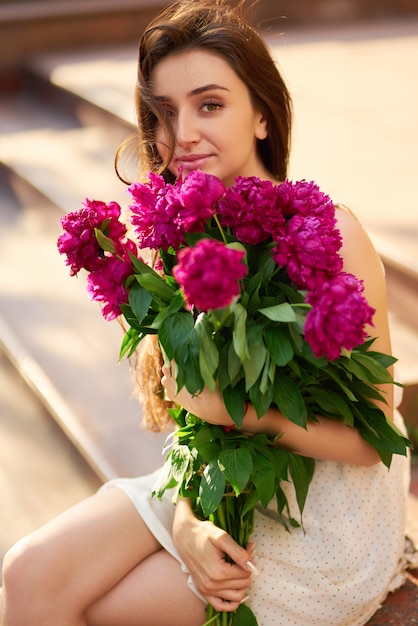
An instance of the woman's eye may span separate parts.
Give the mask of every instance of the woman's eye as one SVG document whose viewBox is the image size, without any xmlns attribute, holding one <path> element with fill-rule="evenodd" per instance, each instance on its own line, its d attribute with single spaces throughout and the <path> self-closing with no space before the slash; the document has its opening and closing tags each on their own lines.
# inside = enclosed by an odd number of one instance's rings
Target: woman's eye
<svg viewBox="0 0 418 626">
<path fill-rule="evenodd" d="M 213 112 L 221 108 L 222 108 L 223 105 L 221 103 L 217 102 L 207 102 L 203 104 L 201 108 L 207 112 Z"/>
</svg>

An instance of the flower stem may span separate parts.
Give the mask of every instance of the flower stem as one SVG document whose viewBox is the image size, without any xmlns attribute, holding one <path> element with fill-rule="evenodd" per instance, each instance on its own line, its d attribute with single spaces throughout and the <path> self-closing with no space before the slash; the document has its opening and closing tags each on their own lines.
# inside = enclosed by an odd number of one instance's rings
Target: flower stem
<svg viewBox="0 0 418 626">
<path fill-rule="evenodd" d="M 214 624 L 212 625 L 217 626 L 214 621 L 218 621 L 221 614 L 218 612 L 216 612 L 209 620 L 205 622 L 202 626 L 209 626 L 210 624 Z M 210 605 L 208 605 L 207 616 L 208 616 L 209 611 Z"/>
<path fill-rule="evenodd" d="M 220 233 L 223 241 L 226 245 L 227 243 L 227 241 L 222 227 L 219 221 L 218 217 L 216 213 L 215 212 L 213 216 Z"/>
</svg>

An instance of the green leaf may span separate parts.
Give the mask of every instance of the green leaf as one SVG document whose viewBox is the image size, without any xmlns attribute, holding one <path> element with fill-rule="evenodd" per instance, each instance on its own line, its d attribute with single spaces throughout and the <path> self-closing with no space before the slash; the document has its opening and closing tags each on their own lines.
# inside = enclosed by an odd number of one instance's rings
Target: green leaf
<svg viewBox="0 0 418 626">
<path fill-rule="evenodd" d="M 233 387 L 229 385 L 224 389 L 222 393 L 227 411 L 238 428 L 241 428 L 243 420 L 245 408 L 245 391 L 244 382 L 242 379 L 238 384 Z"/>
<path fill-rule="evenodd" d="M 300 514 L 302 515 L 308 492 L 310 483 L 311 483 L 314 471 L 315 463 L 314 459 L 298 455 L 293 453 L 289 453 L 289 467 L 295 489 L 296 497 L 298 503 Z"/>
<path fill-rule="evenodd" d="M 201 392 L 204 386 L 204 382 L 200 373 L 199 360 L 199 353 L 200 347 L 198 339 L 194 329 L 194 325 L 193 316 L 188 312 L 178 312 L 163 321 L 158 334 L 159 341 L 165 357 L 169 361 L 174 360 L 177 366 L 176 379 L 178 390 L 180 390 L 184 385 L 191 394 L 196 394 Z"/>
<path fill-rule="evenodd" d="M 122 341 L 120 349 L 119 357 L 120 361 L 127 353 L 130 356 L 136 349 L 142 339 L 143 339 L 144 335 L 134 328 L 130 328 L 125 334 Z"/>
<path fill-rule="evenodd" d="M 348 372 L 352 374 L 360 380 L 364 379 L 368 380 L 367 369 L 363 367 L 360 363 L 355 360 L 351 358 L 345 357 L 340 357 L 339 362 L 344 369 Z"/>
<path fill-rule="evenodd" d="M 247 313 L 243 306 L 236 302 L 233 307 L 234 320 L 233 335 L 233 342 L 234 350 L 242 363 L 249 355 L 246 333 L 246 325 Z"/>
<path fill-rule="evenodd" d="M 114 254 L 116 253 L 114 241 L 103 233 L 101 229 L 95 228 L 94 230 L 96 239 L 100 247 L 104 250 Z"/>
<path fill-rule="evenodd" d="M 234 626 L 258 626 L 258 623 L 256 617 L 250 608 L 246 604 L 241 604 L 238 608 L 233 615 L 234 615 L 233 622 Z"/>
<path fill-rule="evenodd" d="M 183 428 L 186 424 L 186 418 L 187 412 L 184 408 L 180 407 L 177 407 L 173 408 L 169 408 L 168 411 L 173 420 L 177 425 L 179 428 Z"/>
<path fill-rule="evenodd" d="M 192 474 L 192 470 L 193 458 L 190 450 L 187 445 L 179 445 L 174 447 L 170 456 L 172 474 L 177 483 L 188 482 Z"/>
<path fill-rule="evenodd" d="M 200 372 L 200 367 L 199 363 L 200 355 L 200 350 L 199 343 L 194 327 L 189 337 L 187 345 L 184 348 L 183 357 L 180 351 L 178 355 L 178 369 L 177 382 L 180 389 L 184 384 L 191 395 L 200 393 L 204 387 L 204 382 Z"/>
<path fill-rule="evenodd" d="M 351 383 L 350 387 L 353 392 L 357 398 L 367 398 L 383 402 L 387 404 L 387 401 L 382 392 L 374 387 L 368 383 L 364 383 L 356 380 Z"/>
<path fill-rule="evenodd" d="M 199 494 L 201 507 L 206 518 L 208 516 L 215 511 L 221 500 L 224 493 L 226 481 L 225 476 L 218 463 L 218 459 L 213 459 L 205 468 L 201 480 Z"/>
<path fill-rule="evenodd" d="M 407 455 L 407 447 L 412 447 L 411 442 L 403 435 L 392 421 L 387 420 L 383 412 L 375 406 L 368 408 L 364 408 L 358 417 L 359 421 L 357 427 L 362 437 L 376 449 L 379 453 L 384 452 L 390 452 L 390 457 L 380 455 L 383 461 L 389 468 L 392 454 Z"/>
<path fill-rule="evenodd" d="M 211 426 L 206 425 L 199 431 L 193 439 L 193 445 L 197 450 L 200 455 L 203 459 L 206 464 L 212 460 L 219 453 L 220 449 L 220 444 L 216 439 L 214 440 Z"/>
<path fill-rule="evenodd" d="M 145 288 L 138 284 L 133 284 L 133 285 L 129 292 L 129 304 L 134 315 L 140 325 L 144 318 L 147 313 L 149 308 L 152 301 L 152 296 Z"/>
<path fill-rule="evenodd" d="M 215 375 L 219 362 L 219 352 L 212 338 L 212 327 L 208 320 L 207 316 L 203 313 L 201 313 L 196 320 L 194 328 L 197 336 L 200 349 L 199 352 L 199 359 L 200 371 L 206 386 L 212 391 L 215 389 L 216 384 Z"/>
<path fill-rule="evenodd" d="M 296 317 L 295 312 L 289 303 L 285 302 L 274 306 L 263 308 L 258 311 L 273 321 L 278 322 L 296 322 Z"/>
<path fill-rule="evenodd" d="M 184 236 L 186 242 L 188 247 L 194 247 L 197 243 L 203 239 L 211 239 L 213 238 L 206 233 L 202 232 L 193 232 L 191 233 L 185 233 Z"/>
<path fill-rule="evenodd" d="M 286 296 L 290 303 L 295 304 L 301 304 L 306 310 L 310 310 L 311 306 L 305 303 L 306 291 L 298 290 L 293 289 L 291 286 L 283 282 L 279 282 L 278 286 L 282 292 L 286 294 Z"/>
<path fill-rule="evenodd" d="M 184 355 L 189 339 L 194 327 L 194 323 L 193 316 L 188 312 L 178 312 L 164 320 L 159 330 L 158 336 L 161 344 L 167 356 L 170 361 L 174 359 L 179 364 L 184 359 Z"/>
<path fill-rule="evenodd" d="M 368 378 L 369 382 L 376 383 L 392 383 L 393 379 L 391 375 L 382 364 L 377 361 L 366 354 L 361 353 L 353 352 L 351 358 L 356 361 L 360 363 L 368 372 Z"/>
<path fill-rule="evenodd" d="M 245 488 L 251 475 L 252 467 L 252 458 L 250 450 L 247 448 L 238 448 L 231 450 L 225 450 L 220 453 L 218 459 L 220 467 L 224 469 L 226 479 L 232 486 L 237 497 Z"/>
<path fill-rule="evenodd" d="M 247 326 L 247 338 L 249 355 L 242 363 L 245 374 L 245 383 L 247 391 L 255 384 L 261 373 L 265 364 L 267 355 L 267 350 L 263 338 L 263 327 L 253 324 Z"/>
<path fill-rule="evenodd" d="M 155 275 L 159 276 L 155 270 L 139 258 L 129 252 L 129 257 L 135 270 L 135 273 L 142 274 L 148 273 L 153 274 L 157 274 Z"/>
<path fill-rule="evenodd" d="M 233 383 L 238 375 L 242 367 L 242 364 L 235 350 L 232 341 L 229 345 L 227 360 L 227 369 L 229 380 L 229 382 Z"/>
<path fill-rule="evenodd" d="M 239 251 L 240 252 L 244 252 L 245 256 L 243 257 L 244 261 L 247 254 L 247 251 L 244 245 L 238 241 L 231 241 L 233 242 L 226 244 L 226 248 L 233 250 Z"/>
<path fill-rule="evenodd" d="M 271 463 L 264 457 L 257 453 L 253 462 L 255 467 L 255 468 L 252 478 L 254 484 L 259 498 L 262 505 L 266 507 L 274 496 L 275 492 L 275 470 Z"/>
<path fill-rule="evenodd" d="M 348 381 L 351 386 L 352 377 L 344 371 L 344 368 L 340 368 L 340 370 L 337 370 L 329 366 L 327 369 L 328 374 L 332 380 L 334 380 L 338 386 L 342 390 L 349 400 L 353 402 L 358 401 L 352 389 L 349 388 L 346 383 L 346 377 L 348 377 Z M 340 373 L 344 372 L 345 377 L 345 381 L 341 378 Z"/>
<path fill-rule="evenodd" d="M 158 330 L 162 323 L 165 319 L 181 310 L 184 306 L 184 297 L 181 291 L 177 291 L 169 305 L 163 308 L 154 318 L 151 325 L 152 328 Z"/>
<path fill-rule="evenodd" d="M 309 390 L 311 396 L 318 405 L 327 415 L 332 417 L 334 416 L 339 418 L 344 424 L 353 425 L 354 421 L 354 417 L 350 406 L 341 394 L 334 391 L 323 386 L 324 387 L 310 387 Z"/>
<path fill-rule="evenodd" d="M 286 529 L 288 530 L 287 524 L 285 522 L 282 515 L 284 509 L 288 510 L 289 512 L 289 507 L 287 498 L 281 486 L 279 485 L 276 491 L 276 496 L 277 510 Z"/>
<path fill-rule="evenodd" d="M 304 342 L 303 334 L 301 329 L 298 329 L 298 326 L 295 324 L 290 324 L 289 326 L 289 330 L 291 337 L 292 341 L 297 352 L 299 352 L 299 353 L 303 350 Z"/>
<path fill-rule="evenodd" d="M 139 284 L 149 291 L 154 298 L 160 299 L 167 303 L 171 302 L 175 294 L 175 290 L 167 284 L 163 278 L 154 272 L 154 273 L 135 274 L 135 277 Z"/>
<path fill-rule="evenodd" d="M 282 372 L 276 374 L 274 386 L 274 399 L 280 411 L 291 421 L 305 428 L 307 419 L 307 410 L 299 386 L 289 377 Z"/>
<path fill-rule="evenodd" d="M 241 514 L 242 517 L 247 514 L 253 512 L 254 507 L 255 508 L 259 501 L 259 497 L 257 492 L 255 489 L 251 489 L 248 495 L 246 493 L 244 505 L 242 509 Z"/>
<path fill-rule="evenodd" d="M 152 489 L 152 497 L 162 498 L 162 497 L 166 490 L 176 486 L 177 482 L 173 477 L 172 473 L 171 458 L 170 460 L 171 454 L 170 454 L 165 462 L 161 472 L 159 473 L 158 478 Z"/>
<path fill-rule="evenodd" d="M 231 380 L 228 371 L 228 350 L 233 345 L 229 343 L 225 343 L 220 349 L 220 353 L 218 369 L 218 374 L 217 372 L 219 389 L 222 392 L 224 388 L 230 384 Z"/>
<path fill-rule="evenodd" d="M 397 358 L 391 355 L 370 350 L 368 350 L 367 355 L 377 361 L 387 369 L 388 368 L 392 365 L 394 365 L 398 360 Z"/>
<path fill-rule="evenodd" d="M 273 447 L 270 451 L 271 453 L 272 465 L 275 471 L 277 482 L 281 482 L 283 480 L 288 480 L 288 474 L 289 460 L 290 452 L 283 448 L 279 447 Z"/>
<path fill-rule="evenodd" d="M 266 246 L 268 247 L 264 247 L 258 255 L 258 268 L 257 266 L 258 273 L 261 277 L 262 284 L 267 285 L 269 284 L 273 276 L 275 271 L 277 270 L 277 266 L 271 254 L 271 246 Z"/>
<path fill-rule="evenodd" d="M 273 361 L 280 367 L 284 366 L 293 358 L 294 354 L 293 348 L 286 329 L 274 326 L 276 327 L 267 327 L 264 332 L 265 339 L 268 350 Z"/>
<path fill-rule="evenodd" d="M 249 394 L 250 400 L 254 408 L 259 419 L 265 414 L 271 405 L 273 401 L 274 388 L 272 384 L 269 385 L 264 394 L 261 389 L 261 385 L 256 384 L 249 390 Z"/>
</svg>

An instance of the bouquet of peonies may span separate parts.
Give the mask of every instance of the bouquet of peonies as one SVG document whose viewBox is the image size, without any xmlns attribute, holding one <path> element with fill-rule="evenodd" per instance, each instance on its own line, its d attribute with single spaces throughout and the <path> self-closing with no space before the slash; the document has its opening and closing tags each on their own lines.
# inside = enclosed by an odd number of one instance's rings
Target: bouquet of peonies
<svg viewBox="0 0 418 626">
<path fill-rule="evenodd" d="M 150 173 L 148 184 L 135 183 L 128 188 L 133 200 L 129 208 L 135 241 L 128 237 L 118 204 L 86 200 L 83 208 L 62 218 L 63 233 L 58 239 L 59 252 L 66 255 L 71 275 L 87 269 L 89 297 L 101 303 L 104 317 L 110 320 L 123 314 L 128 326 L 119 356 L 132 355 L 146 334 L 156 334 L 166 360 L 175 361 L 177 388 L 185 386 L 192 395 L 217 386 L 237 430 L 212 425 L 179 408 L 170 411 L 178 427 L 154 496 L 160 496 L 169 488 L 176 487 L 175 496 L 191 497 L 196 515 L 209 519 L 231 534 L 239 544 L 246 547 L 252 530 L 256 504 L 266 507 L 275 497 L 279 514 L 286 527 L 299 526 L 315 462 L 279 447 L 276 438 L 265 435 L 248 436 L 239 431 L 249 401 L 260 419 L 271 405 L 302 428 L 319 414 L 354 427 L 377 451 L 388 468 L 393 454 L 406 454 L 409 442 L 373 402 L 384 399 L 377 385 L 394 382 L 387 369 L 396 359 L 373 350 L 373 339 L 366 336 L 365 325 L 371 324 L 374 311 L 364 298 L 362 281 L 342 270 L 341 237 L 336 227 L 334 203 L 312 181 L 285 182 L 277 186 L 254 177 L 237 178 L 234 186 L 226 189 L 218 178 L 196 170 L 173 184 L 166 184 L 161 176 Z M 243 604 L 235 613 L 218 613 L 209 605 L 206 624 L 237 626 L 257 624 L 254 614 Z M 282 482 L 293 481 L 299 512 L 290 511 Z M 138 256 L 138 248 L 157 250 L 158 262 L 153 268 Z"/>
</svg>

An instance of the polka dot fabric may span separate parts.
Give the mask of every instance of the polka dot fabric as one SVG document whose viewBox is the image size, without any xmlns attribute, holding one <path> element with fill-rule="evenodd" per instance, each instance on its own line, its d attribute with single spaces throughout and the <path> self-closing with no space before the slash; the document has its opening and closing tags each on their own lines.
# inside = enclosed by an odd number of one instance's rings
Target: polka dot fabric
<svg viewBox="0 0 418 626">
<path fill-rule="evenodd" d="M 273 501 L 267 509 L 256 509 L 255 529 L 251 539 L 256 545 L 256 563 L 261 575 L 254 578 L 249 593 L 249 603 L 257 618 L 259 626 L 360 626 L 366 623 L 379 607 L 388 593 L 403 582 L 405 515 L 409 481 L 409 460 L 395 455 L 389 471 L 382 463 L 369 468 L 318 460 L 303 514 L 303 526 L 287 531 L 279 519 Z M 132 500 L 141 516 L 163 546 L 179 560 L 182 570 L 188 572 L 175 548 L 170 535 L 173 511 L 169 493 L 160 501 L 150 497 L 150 488 L 155 480 L 155 474 L 147 477 L 111 481 L 105 487 L 115 485 L 123 489 Z M 292 483 L 288 482 L 286 488 L 292 516 L 297 517 L 297 507 Z M 400 427 L 404 426 L 398 413 L 395 419 Z M 190 576 L 189 585 L 197 593 Z"/>
</svg>

